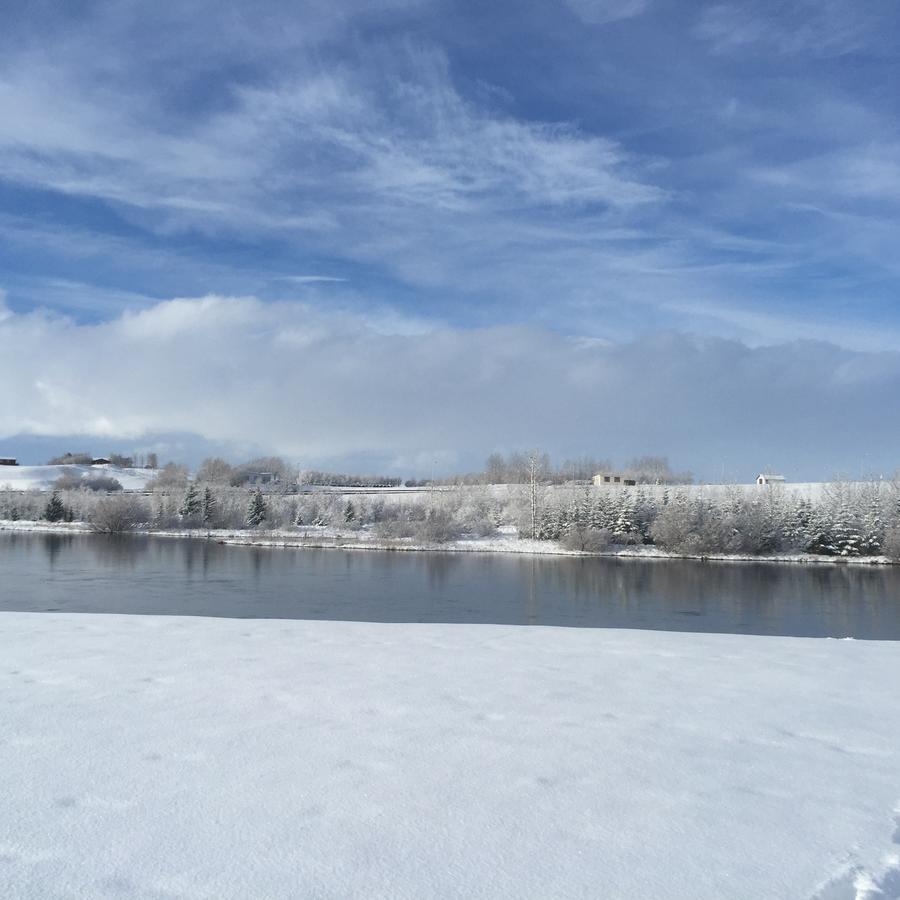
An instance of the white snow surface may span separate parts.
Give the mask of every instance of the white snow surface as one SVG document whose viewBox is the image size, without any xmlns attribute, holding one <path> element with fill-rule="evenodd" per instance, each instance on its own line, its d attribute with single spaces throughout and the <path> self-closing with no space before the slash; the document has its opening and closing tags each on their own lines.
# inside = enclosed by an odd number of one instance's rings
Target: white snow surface
<svg viewBox="0 0 900 900">
<path fill-rule="evenodd" d="M 888 643 L 537 627 L 381 624 L 0 612 L 0 896 L 21 900 L 63 898 L 525 898 L 869 900 L 900 897 L 900 646 Z"/>
<path fill-rule="evenodd" d="M 144 490 L 148 481 L 158 473 L 153 470 L 138 468 L 121 468 L 109 465 L 90 466 L 86 465 L 45 465 L 41 466 L 18 466 L 0 467 L 0 489 L 7 488 L 13 490 L 50 490 L 56 480 L 64 474 L 71 473 L 80 477 L 101 476 L 112 477 L 119 481 L 125 490 Z"/>
</svg>

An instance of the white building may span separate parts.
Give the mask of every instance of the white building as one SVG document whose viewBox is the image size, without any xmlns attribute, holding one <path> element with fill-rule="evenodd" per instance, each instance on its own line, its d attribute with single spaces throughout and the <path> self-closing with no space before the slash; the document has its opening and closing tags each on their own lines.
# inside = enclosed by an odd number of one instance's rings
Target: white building
<svg viewBox="0 0 900 900">
<path fill-rule="evenodd" d="M 249 474 L 247 479 L 247 483 L 252 486 L 257 486 L 274 484 L 278 482 L 278 479 L 276 474 L 269 472 L 257 472 Z"/>
<path fill-rule="evenodd" d="M 757 478 L 756 483 L 759 485 L 784 484 L 786 480 L 783 475 L 766 473 L 760 473 Z"/>
</svg>

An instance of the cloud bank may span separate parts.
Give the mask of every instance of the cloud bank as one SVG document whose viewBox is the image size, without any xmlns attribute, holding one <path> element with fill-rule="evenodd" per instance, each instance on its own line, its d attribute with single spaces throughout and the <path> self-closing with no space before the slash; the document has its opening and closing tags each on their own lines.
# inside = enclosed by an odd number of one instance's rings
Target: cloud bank
<svg viewBox="0 0 900 900">
<path fill-rule="evenodd" d="M 0 413 L 0 438 L 25 432 L 37 435 L 85 434 L 114 440 L 161 432 L 192 433 L 219 445 L 254 443 L 308 465 L 348 459 L 404 471 L 426 471 L 435 457 L 447 469 L 479 466 L 488 451 L 539 445 L 556 454 L 595 453 L 621 459 L 643 452 L 662 452 L 707 478 L 748 478 L 766 464 L 785 469 L 794 478 L 828 477 L 838 471 L 858 474 L 859 467 L 890 469 L 900 460 L 865 455 L 873 447 L 898 446 L 900 423 L 879 398 L 900 395 L 900 354 L 852 352 L 827 343 L 803 342 L 752 348 L 735 341 L 663 332 L 617 344 L 520 326 L 473 329 L 407 327 L 401 320 L 379 319 L 292 303 L 265 303 L 253 297 L 208 297 L 171 300 L 94 325 L 39 313 L 0 316 L 0 378 L 6 387 Z"/>
</svg>

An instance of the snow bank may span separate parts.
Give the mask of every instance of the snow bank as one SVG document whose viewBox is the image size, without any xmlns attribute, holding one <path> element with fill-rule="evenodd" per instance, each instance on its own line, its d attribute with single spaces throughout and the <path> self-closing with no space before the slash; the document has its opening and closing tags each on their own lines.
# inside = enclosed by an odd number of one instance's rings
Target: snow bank
<svg viewBox="0 0 900 900">
<path fill-rule="evenodd" d="M 0 895 L 22 900 L 57 897 L 216 898 L 548 898 L 818 900 L 900 895 L 900 709 L 896 691 L 900 644 L 528 627 L 403 625 L 91 615 L 1 613 L 0 620 L 2 731 L 0 738 Z M 856 894 L 866 880 L 883 893 Z"/>
<path fill-rule="evenodd" d="M 50 490 L 54 481 L 64 474 L 70 473 L 83 477 L 102 475 L 114 478 L 120 482 L 125 490 L 144 490 L 147 482 L 157 473 L 152 470 L 129 468 L 120 468 L 112 466 L 62 465 L 45 466 L 14 466 L 0 468 L 0 489 L 6 488 L 14 490 Z"/>
</svg>

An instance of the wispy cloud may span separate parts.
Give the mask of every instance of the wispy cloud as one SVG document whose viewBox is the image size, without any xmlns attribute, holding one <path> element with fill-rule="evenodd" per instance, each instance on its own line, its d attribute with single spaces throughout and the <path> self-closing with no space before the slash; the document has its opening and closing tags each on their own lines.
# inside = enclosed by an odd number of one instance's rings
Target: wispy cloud
<svg viewBox="0 0 900 900">
<path fill-rule="evenodd" d="M 121 115 L 133 98 L 119 92 L 72 94 L 69 69 L 27 66 L 0 80 L 0 159 L 5 177 L 30 185 L 103 199 L 161 215 L 158 227 L 269 228 L 321 231 L 337 226 L 345 203 L 388 202 L 399 207 L 414 205 L 465 212 L 486 206 L 510 209 L 536 205 L 628 205 L 656 200 L 664 194 L 629 168 L 629 157 L 611 140 L 583 135 L 571 126 L 525 122 L 474 108 L 454 90 L 440 52 L 404 49 L 392 73 L 343 69 L 329 74 L 299 73 L 273 86 L 236 88 L 228 109 L 191 122 L 172 132 L 140 117 Z M 374 75 L 382 89 L 370 87 Z"/>
</svg>

